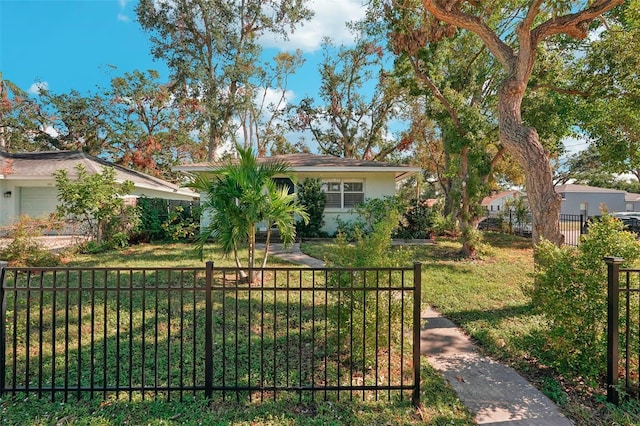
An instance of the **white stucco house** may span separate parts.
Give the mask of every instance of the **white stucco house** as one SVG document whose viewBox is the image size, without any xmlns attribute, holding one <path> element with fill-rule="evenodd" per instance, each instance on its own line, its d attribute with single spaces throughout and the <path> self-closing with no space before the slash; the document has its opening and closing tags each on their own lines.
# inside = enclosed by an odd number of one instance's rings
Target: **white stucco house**
<svg viewBox="0 0 640 426">
<path fill-rule="evenodd" d="M 516 190 L 509 190 L 505 191 L 497 192 L 491 195 L 486 197 L 481 201 L 481 205 L 487 212 L 489 216 L 497 215 L 498 213 L 509 209 L 508 205 L 518 198 L 526 197 L 523 192 Z"/>
<path fill-rule="evenodd" d="M 193 200 L 199 198 L 199 194 L 168 182 L 109 162 L 82 152 L 72 151 L 53 151 L 51 152 L 37 152 L 16 154 L 0 152 L 0 226 L 10 225 L 22 215 L 37 217 L 47 216 L 55 211 L 58 201 L 54 173 L 58 170 L 65 169 L 70 179 L 76 179 L 76 165 L 82 164 L 89 173 L 100 173 L 105 166 L 115 169 L 117 182 L 132 181 L 135 188 L 128 197 L 138 197 L 161 198 L 175 200 Z"/>
<path fill-rule="evenodd" d="M 343 220 L 349 220 L 353 218 L 352 210 L 355 205 L 367 199 L 382 198 L 395 195 L 398 183 L 420 172 L 421 168 L 390 163 L 343 158 L 304 153 L 259 158 L 260 162 L 279 161 L 287 163 L 291 168 L 296 179 L 300 183 L 307 178 L 320 178 L 322 182 L 322 187 L 327 196 L 324 218 L 324 231 L 330 234 L 336 233 L 337 225 L 336 218 Z M 222 164 L 213 162 L 190 164 L 174 167 L 174 170 L 194 174 L 214 174 L 216 169 Z M 205 225 L 207 219 L 203 217 L 200 224 Z M 298 188 L 291 183 L 292 188 L 295 192 Z"/>
</svg>

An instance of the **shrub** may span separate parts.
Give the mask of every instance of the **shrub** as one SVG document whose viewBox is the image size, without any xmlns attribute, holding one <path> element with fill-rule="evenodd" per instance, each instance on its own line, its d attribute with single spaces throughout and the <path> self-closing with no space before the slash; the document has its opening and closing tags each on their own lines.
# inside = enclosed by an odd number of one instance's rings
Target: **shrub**
<svg viewBox="0 0 640 426">
<path fill-rule="evenodd" d="M 329 319 L 335 329 L 349 330 L 352 341 L 339 341 L 341 353 L 350 351 L 351 356 L 349 360 L 354 367 L 366 369 L 374 364 L 376 355 L 372 342 L 377 342 L 381 347 L 404 338 L 400 334 L 401 327 L 388 328 L 389 323 L 396 325 L 401 321 L 401 304 L 402 294 L 396 291 L 388 292 L 347 290 L 339 292 L 339 296 L 334 293 L 335 301 L 330 306 Z M 336 259 L 331 266 L 346 267 L 394 267 L 406 265 L 411 261 L 405 251 L 391 251 L 391 234 L 398 222 L 399 216 L 398 212 L 393 212 L 387 218 L 376 223 L 371 233 L 367 234 L 356 230 L 355 242 L 351 245 L 342 233 L 337 239 Z M 378 274 L 374 271 L 354 271 L 352 272 L 332 272 L 328 284 L 334 287 L 351 288 L 374 287 L 378 285 Z M 409 303 L 405 301 L 405 310 L 410 309 Z M 377 318 L 377 312 L 381 313 L 382 318 Z"/>
<path fill-rule="evenodd" d="M 59 195 L 58 200 L 57 213 L 59 217 L 80 221 L 86 227 L 89 237 L 96 240 L 99 245 L 119 232 L 130 232 L 136 223 L 132 215 L 132 209 L 125 208 L 122 196 L 130 193 L 134 186 L 132 182 L 128 181 L 121 183 L 116 183 L 116 171 L 112 168 L 104 167 L 102 173 L 89 173 L 83 165 L 79 164 L 76 168 L 77 177 L 73 182 L 69 177 L 66 170 L 58 170 L 54 174 Z"/>
<path fill-rule="evenodd" d="M 296 232 L 300 237 L 311 238 L 326 237 L 327 233 L 322 230 L 325 205 L 326 205 L 326 195 L 322 190 L 322 183 L 320 178 L 306 178 L 298 187 L 297 198 L 299 203 L 307 212 L 309 216 L 309 221 L 305 222 L 301 220 L 296 220 Z"/>
<path fill-rule="evenodd" d="M 52 225 L 57 225 L 56 223 L 46 220 L 34 219 L 27 216 L 21 216 L 18 222 L 11 226 L 5 228 L 8 238 L 12 239 L 11 243 L 3 249 L 0 249 L 0 260 L 8 261 L 11 266 L 38 266 L 42 267 L 57 266 L 61 263 L 58 256 L 39 245 L 36 238 L 43 235 L 43 230 L 52 229 Z"/>
<path fill-rule="evenodd" d="M 133 239 L 146 242 L 171 240 L 175 241 L 194 237 L 199 231 L 199 224 L 201 208 L 190 203 L 184 203 L 176 204 L 165 199 L 151 198 L 142 197 L 138 200 L 137 209 L 140 220 L 139 224 L 135 230 Z"/>
<path fill-rule="evenodd" d="M 440 212 L 436 212 L 433 219 L 433 229 L 435 234 L 441 236 L 445 235 L 450 236 L 456 236 L 460 235 L 460 231 L 457 224 L 457 220 L 454 215 L 450 215 L 446 216 Z"/>
<path fill-rule="evenodd" d="M 559 247 L 547 241 L 540 242 L 536 251 L 536 273 L 532 298 L 535 305 L 545 316 L 549 324 L 548 347 L 553 354 L 555 366 L 562 372 L 595 380 L 606 362 L 607 276 L 607 268 L 603 256 L 618 256 L 626 259 L 625 265 L 629 266 L 640 259 L 640 248 L 633 234 L 623 229 L 623 223 L 608 215 L 604 215 L 601 221 L 592 223 L 588 234 L 584 236 L 578 248 Z"/>
<path fill-rule="evenodd" d="M 355 206 L 353 210 L 357 215 L 356 219 L 349 221 L 344 221 L 336 217 L 337 227 L 337 234 L 342 234 L 348 240 L 352 241 L 356 239 L 360 233 L 364 235 L 371 234 L 379 223 L 385 222 L 391 217 L 396 217 L 396 222 L 392 224 L 389 236 L 396 230 L 400 223 L 399 219 L 401 214 L 405 208 L 403 203 L 398 197 L 387 197 L 380 199 L 369 199 Z"/>
<path fill-rule="evenodd" d="M 412 200 L 409 208 L 405 211 L 401 220 L 401 226 L 397 233 L 400 238 L 416 238 L 418 239 L 429 238 L 434 231 L 434 226 L 436 221 L 436 217 L 441 207 L 437 204 L 431 207 L 425 203 Z"/>
</svg>

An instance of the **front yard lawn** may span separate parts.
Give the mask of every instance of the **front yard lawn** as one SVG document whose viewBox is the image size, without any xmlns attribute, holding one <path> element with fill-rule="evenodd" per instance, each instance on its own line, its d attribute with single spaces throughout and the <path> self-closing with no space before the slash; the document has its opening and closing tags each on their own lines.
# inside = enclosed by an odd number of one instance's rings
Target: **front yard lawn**
<svg viewBox="0 0 640 426">
<path fill-rule="evenodd" d="M 410 251 L 413 260 L 423 262 L 422 297 L 423 304 L 429 304 L 455 322 L 479 343 L 483 351 L 496 359 L 513 366 L 560 406 L 567 416 L 577 424 L 591 425 L 620 424 L 640 424 L 640 411 L 634 402 L 621 409 L 606 404 L 605 390 L 591 388 L 579 378 L 570 378 L 549 367 L 553 362 L 553 354 L 546 351 L 545 338 L 547 329 L 544 317 L 536 313 L 527 290 L 532 287 L 534 270 L 532 245 L 529 239 L 506 234 L 487 232 L 484 236 L 485 245 L 478 260 L 466 260 L 459 257 L 461 244 L 455 240 L 441 239 L 434 245 L 407 246 L 398 249 Z M 332 243 L 306 243 L 301 247 L 305 253 L 328 261 L 337 251 Z M 606 365 L 602 365 L 602 371 L 606 373 Z"/>
<path fill-rule="evenodd" d="M 424 363 L 421 367 L 422 371 L 421 395 L 422 407 L 416 411 L 407 399 L 392 398 L 390 402 L 383 398 L 378 401 L 363 401 L 355 395 L 352 401 L 343 399 L 339 401 L 322 402 L 320 395 L 316 395 L 315 402 L 305 398 L 301 404 L 296 397 L 273 402 L 267 399 L 263 403 L 241 399 L 239 403 L 219 400 L 208 401 L 199 396 L 186 396 L 184 401 L 175 400 L 173 394 L 171 401 L 150 401 L 134 397 L 133 401 L 128 401 L 124 392 L 119 399 L 114 396 L 105 401 L 83 399 L 77 402 L 73 397 L 66 403 L 22 396 L 0 399 L 0 424 L 85 424 L 89 425 L 134 424 L 166 425 L 173 424 L 273 424 L 277 425 L 304 424 L 448 424 L 472 425 L 471 418 L 454 393 L 439 374 Z M 192 246 L 187 244 L 165 244 L 161 245 L 139 245 L 119 251 L 92 255 L 67 255 L 65 259 L 66 266 L 77 267 L 143 267 L 147 268 L 203 266 L 205 260 L 214 260 L 217 266 L 233 266 L 233 259 L 223 257 L 221 251 L 215 246 L 208 247 L 203 261 L 195 253 Z M 138 316 L 133 310 L 138 309 L 137 301 L 130 304 L 123 302 L 123 306 L 131 306 L 133 319 Z M 269 266 L 287 266 L 273 258 Z M 268 329 L 270 325 L 265 322 L 264 326 Z M 285 359 L 279 362 L 284 365 Z"/>
</svg>

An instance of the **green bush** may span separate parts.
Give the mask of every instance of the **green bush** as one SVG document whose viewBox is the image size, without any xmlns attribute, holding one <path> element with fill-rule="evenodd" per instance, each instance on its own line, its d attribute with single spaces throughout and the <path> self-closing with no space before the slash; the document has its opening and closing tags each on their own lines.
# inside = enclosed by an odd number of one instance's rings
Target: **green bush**
<svg viewBox="0 0 640 426">
<path fill-rule="evenodd" d="M 379 223 L 385 222 L 392 217 L 396 217 L 396 222 L 392 224 L 389 236 L 397 229 L 400 224 L 400 215 L 405 209 L 404 203 L 398 197 L 387 197 L 380 199 L 368 199 L 354 207 L 353 212 L 357 214 L 357 218 L 349 221 L 344 221 L 336 217 L 337 229 L 337 234 L 342 234 L 347 240 L 351 241 L 356 240 L 359 234 L 367 235 L 371 234 Z"/>
<path fill-rule="evenodd" d="M 330 304 L 329 319 L 335 330 L 349 330 L 352 341 L 339 340 L 339 353 L 350 353 L 349 361 L 353 367 L 366 369 L 374 365 L 376 354 L 372 343 L 377 341 L 380 347 L 396 342 L 403 338 L 400 327 L 389 329 L 389 322 L 397 326 L 401 320 L 401 306 L 402 294 L 396 291 L 386 292 L 347 290 L 333 294 L 336 300 Z M 399 214 L 393 211 L 387 218 L 379 221 L 374 225 L 371 233 L 365 234 L 360 231 L 356 231 L 354 244 L 349 243 L 344 234 L 338 234 L 335 260 L 330 266 L 355 268 L 362 267 L 396 267 L 410 265 L 410 259 L 405 251 L 391 251 L 391 235 L 399 220 Z M 368 288 L 377 286 L 379 275 L 376 271 L 353 271 L 351 272 L 331 272 L 328 284 L 333 287 L 350 288 Z M 410 312 L 410 302 L 404 301 L 405 312 Z M 386 282 L 382 285 L 399 284 Z"/>
<path fill-rule="evenodd" d="M 536 272 L 532 297 L 534 304 L 545 316 L 549 326 L 548 339 L 548 348 L 556 368 L 563 373 L 595 380 L 606 364 L 607 278 L 607 267 L 602 258 L 609 256 L 624 257 L 626 266 L 634 264 L 640 259 L 640 248 L 633 234 L 624 230 L 623 223 L 608 215 L 604 215 L 601 221 L 592 223 L 588 234 L 584 236 L 578 248 L 566 247 L 559 247 L 547 241 L 541 242 L 537 247 L 535 256 L 536 264 Z"/>
<path fill-rule="evenodd" d="M 199 224 L 201 208 L 191 203 L 186 203 L 177 204 L 164 199 L 142 197 L 138 199 L 137 210 L 139 217 L 139 224 L 136 228 L 133 236 L 133 240 L 146 242 L 159 241 L 176 241 L 194 237 L 199 231 Z"/>
<path fill-rule="evenodd" d="M 404 213 L 401 221 L 401 225 L 397 232 L 397 236 L 401 238 L 412 238 L 421 239 L 430 238 L 434 230 L 434 226 L 436 221 L 436 217 L 441 209 L 438 204 L 430 207 L 426 203 L 412 200 L 410 205 Z"/>
<path fill-rule="evenodd" d="M 308 222 L 300 220 L 296 221 L 296 234 L 301 237 L 306 238 L 313 238 L 326 237 L 328 234 L 322 230 L 325 205 L 326 205 L 326 195 L 322 190 L 322 182 L 320 178 L 306 178 L 298 187 L 297 197 L 298 203 L 304 207 L 310 217 Z"/>
</svg>

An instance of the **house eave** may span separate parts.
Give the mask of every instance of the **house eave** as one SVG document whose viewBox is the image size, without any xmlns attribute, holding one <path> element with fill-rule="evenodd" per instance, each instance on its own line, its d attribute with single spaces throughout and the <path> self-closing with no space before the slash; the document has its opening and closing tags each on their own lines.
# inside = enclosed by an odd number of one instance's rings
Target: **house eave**
<svg viewBox="0 0 640 426">
<path fill-rule="evenodd" d="M 382 167 L 360 166 L 355 167 L 351 166 L 295 166 L 290 168 L 293 172 L 308 173 L 395 173 L 396 180 L 402 180 L 407 178 L 412 175 L 419 173 L 421 169 L 417 167 L 407 166 L 386 166 Z M 215 172 L 216 167 L 212 166 L 194 165 L 175 166 L 172 170 L 176 171 L 190 173 L 211 173 Z"/>
<path fill-rule="evenodd" d="M 198 198 L 199 194 L 195 192 L 186 190 L 179 188 L 153 186 L 142 183 L 134 183 L 134 187 L 138 189 L 155 191 L 167 194 L 174 194 L 186 197 Z M 7 176 L 2 176 L 6 180 L 15 180 L 37 182 L 45 181 L 49 182 L 51 178 L 44 176 L 23 176 L 11 174 Z M 125 181 L 117 178 L 116 183 L 122 183 Z M 49 186 L 53 186 L 50 182 Z"/>
</svg>

